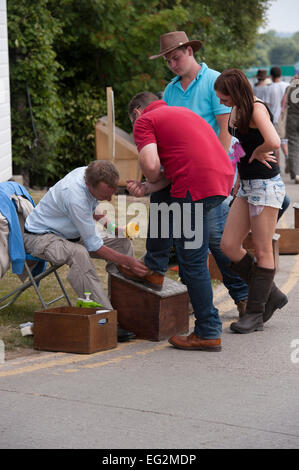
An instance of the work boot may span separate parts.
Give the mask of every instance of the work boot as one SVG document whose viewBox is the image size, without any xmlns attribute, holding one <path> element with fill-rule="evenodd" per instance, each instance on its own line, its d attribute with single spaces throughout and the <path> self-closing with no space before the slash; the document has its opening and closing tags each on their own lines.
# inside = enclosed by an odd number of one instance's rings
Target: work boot
<svg viewBox="0 0 299 470">
<path fill-rule="evenodd" d="M 263 316 L 265 312 L 265 307 L 269 297 L 275 273 L 275 269 L 262 268 L 254 264 L 251 275 L 249 286 L 248 300 L 247 302 L 246 311 L 243 317 L 237 322 L 232 323 L 230 327 L 232 331 L 244 334 L 263 330 Z"/>
<path fill-rule="evenodd" d="M 286 295 L 278 288 L 273 281 L 268 301 L 267 301 L 265 308 L 265 311 L 263 317 L 263 323 L 269 321 L 276 309 L 280 309 L 288 303 L 288 299 Z M 237 263 L 231 263 L 231 269 L 235 272 L 249 285 L 252 269 L 255 263 L 255 259 L 251 253 L 247 252 L 245 256 Z"/>
</svg>

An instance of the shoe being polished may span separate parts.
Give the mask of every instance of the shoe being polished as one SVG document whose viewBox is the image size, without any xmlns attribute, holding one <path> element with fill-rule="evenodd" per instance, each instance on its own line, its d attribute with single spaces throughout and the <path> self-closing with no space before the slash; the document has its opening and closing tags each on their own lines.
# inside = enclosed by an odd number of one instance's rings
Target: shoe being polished
<svg viewBox="0 0 299 470">
<path fill-rule="evenodd" d="M 213 351 L 221 351 L 221 338 L 213 339 L 202 339 L 195 335 L 194 332 L 187 336 L 173 336 L 168 340 L 170 344 L 179 349 L 190 350 Z"/>
<path fill-rule="evenodd" d="M 149 270 L 148 274 L 144 276 L 139 276 L 135 274 L 132 270 L 121 265 L 118 265 L 118 268 L 122 273 L 126 277 L 131 280 L 132 280 L 146 284 L 150 287 L 156 290 L 161 290 L 163 285 L 164 277 L 164 275 L 160 274 L 160 273 Z"/>
</svg>

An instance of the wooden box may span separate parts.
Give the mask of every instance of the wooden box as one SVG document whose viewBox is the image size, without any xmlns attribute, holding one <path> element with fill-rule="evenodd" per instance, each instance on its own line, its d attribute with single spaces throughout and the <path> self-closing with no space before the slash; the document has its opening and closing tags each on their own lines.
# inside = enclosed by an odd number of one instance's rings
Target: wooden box
<svg viewBox="0 0 299 470">
<path fill-rule="evenodd" d="M 299 203 L 294 203 L 293 207 L 294 209 L 294 228 L 277 228 L 276 233 L 280 235 L 279 246 L 279 254 L 299 254 Z"/>
<path fill-rule="evenodd" d="M 109 311 L 102 309 L 104 312 L 100 314 L 101 309 L 63 306 L 64 307 L 51 307 L 47 309 L 35 312 L 34 317 L 34 348 L 41 350 L 59 351 L 64 352 L 89 354 L 99 351 L 115 348 L 117 344 L 117 313 L 115 310 Z"/>
<path fill-rule="evenodd" d="M 127 279 L 121 274 L 111 274 L 111 302 L 118 314 L 118 321 L 121 327 L 134 332 L 138 338 L 156 341 L 167 339 L 173 335 L 187 333 L 189 330 L 189 315 L 188 311 L 189 297 L 186 286 L 180 283 L 165 277 L 162 291 L 157 291 L 141 284 Z"/>
</svg>

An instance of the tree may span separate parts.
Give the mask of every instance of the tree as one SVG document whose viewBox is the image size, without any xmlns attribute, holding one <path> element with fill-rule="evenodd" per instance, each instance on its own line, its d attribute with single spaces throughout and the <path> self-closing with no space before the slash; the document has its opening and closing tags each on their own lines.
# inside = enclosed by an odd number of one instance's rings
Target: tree
<svg viewBox="0 0 299 470">
<path fill-rule="evenodd" d="M 51 161 L 54 156 L 62 130 L 59 125 L 59 119 L 62 112 L 62 108 L 58 93 L 58 84 L 57 75 L 59 67 L 53 46 L 56 39 L 61 33 L 61 29 L 58 23 L 52 19 L 50 13 L 46 8 L 46 0 L 40 0 L 34 4 L 27 0 L 19 0 L 15 2 L 8 2 L 8 28 L 12 109 L 11 116 L 13 162 L 16 168 L 21 171 L 29 171 L 33 178 L 42 170 L 51 174 L 55 173 Z"/>
<path fill-rule="evenodd" d="M 106 113 L 106 86 L 114 88 L 117 126 L 129 131 L 131 126 L 127 116 L 128 102 L 133 95 L 142 90 L 162 91 L 171 76 L 162 59 L 149 62 L 148 57 L 158 51 L 160 35 L 171 30 L 185 30 L 190 38 L 199 38 L 204 42 L 198 58 L 220 71 L 228 67 L 246 67 L 250 60 L 250 51 L 270 0 L 243 0 L 241 7 L 237 0 L 200 0 L 100 0 L 35 0 L 34 4 L 28 0 L 16 0 L 8 3 L 8 15 L 12 102 L 13 158 L 14 164 L 23 171 L 28 167 L 32 183 L 49 184 L 78 165 L 85 165 L 95 157 L 95 145 L 94 132 L 97 119 Z M 26 90 L 30 92 L 31 108 Z"/>
<path fill-rule="evenodd" d="M 250 65 L 260 66 L 271 65 L 292 65 L 299 60 L 299 31 L 290 37 L 279 37 L 273 29 L 267 33 L 258 35 L 255 46 L 253 57 Z"/>
</svg>

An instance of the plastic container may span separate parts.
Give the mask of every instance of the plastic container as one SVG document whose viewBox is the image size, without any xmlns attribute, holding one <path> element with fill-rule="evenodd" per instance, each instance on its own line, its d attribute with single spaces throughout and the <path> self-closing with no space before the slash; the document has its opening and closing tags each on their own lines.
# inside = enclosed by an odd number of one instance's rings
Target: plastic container
<svg viewBox="0 0 299 470">
<path fill-rule="evenodd" d="M 20 327 L 22 336 L 33 335 L 33 323 L 31 322 L 27 322 L 19 325 Z"/>
<path fill-rule="evenodd" d="M 80 298 L 78 298 L 76 303 L 76 307 L 89 308 L 93 308 L 102 307 L 104 306 L 90 299 L 91 292 L 84 292 L 85 297 L 84 299 Z"/>
<path fill-rule="evenodd" d="M 140 231 L 140 229 L 139 224 L 138 224 L 134 222 L 129 222 L 126 226 L 125 231 L 126 237 L 129 238 L 134 238 L 138 236 Z"/>
</svg>

